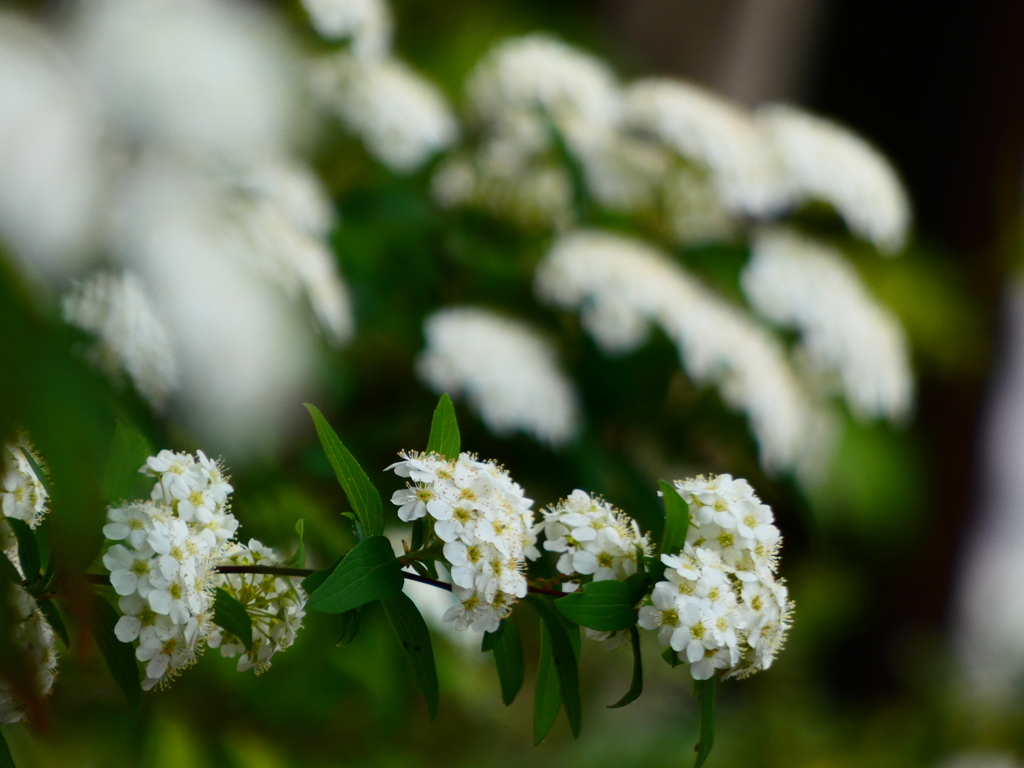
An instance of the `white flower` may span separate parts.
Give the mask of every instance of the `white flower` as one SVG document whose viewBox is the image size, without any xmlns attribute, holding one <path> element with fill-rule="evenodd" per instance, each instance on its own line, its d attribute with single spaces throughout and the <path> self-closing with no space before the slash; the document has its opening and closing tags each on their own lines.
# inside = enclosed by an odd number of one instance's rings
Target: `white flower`
<svg viewBox="0 0 1024 768">
<path fill-rule="evenodd" d="M 207 640 L 209 647 L 218 647 L 224 657 L 238 657 L 237 671 L 255 670 L 257 675 L 269 669 L 274 654 L 285 650 L 293 644 L 305 614 L 306 595 L 295 579 L 267 574 L 218 574 L 214 579 L 214 585 L 222 588 L 245 605 L 253 624 L 253 636 L 252 651 L 247 651 L 239 639 L 228 634 L 221 628 L 215 628 Z M 276 552 L 252 538 L 247 545 L 233 543 L 220 563 L 224 565 L 282 565 L 283 561 Z"/>
<path fill-rule="evenodd" d="M 577 396 L 570 381 L 560 369 L 555 350 L 550 341 L 525 324 L 482 309 L 458 307 L 440 310 L 426 318 L 424 325 L 427 346 L 416 362 L 418 375 L 435 391 L 464 396 L 492 432 L 501 435 L 519 430 L 553 446 L 560 446 L 572 438 L 578 430 L 579 418 Z"/>
<path fill-rule="evenodd" d="M 652 604 L 642 606 L 639 611 L 638 624 L 641 628 L 649 630 L 657 630 L 659 639 L 663 645 L 669 645 L 680 626 L 680 615 L 676 600 L 676 594 L 674 590 L 663 586 L 667 582 L 660 582 L 655 586 L 651 596 Z"/>
<path fill-rule="evenodd" d="M 904 332 L 895 315 L 873 297 L 856 272 L 839 251 L 784 228 L 758 230 L 753 241 L 751 258 L 741 274 L 741 285 L 752 306 L 762 315 L 778 325 L 799 331 L 803 350 L 812 366 L 820 373 L 838 375 L 840 387 L 854 414 L 863 419 L 887 418 L 898 422 L 907 416 L 913 404 L 914 386 L 908 343 Z"/>
<path fill-rule="evenodd" d="M 148 602 L 134 592 L 118 598 L 118 607 L 123 614 L 115 625 L 115 635 L 121 642 L 130 643 L 138 639 L 144 642 L 150 642 L 154 639 L 162 641 L 171 638 L 176 630 L 176 624 L 167 616 L 158 614 L 151 609 Z"/>
<path fill-rule="evenodd" d="M 880 152 L 847 128 L 789 106 L 773 104 L 760 107 L 756 114 L 757 123 L 772 142 L 783 161 L 800 200 L 820 200 L 832 205 L 843 218 L 851 231 L 871 242 L 884 253 L 898 252 L 905 243 L 911 219 L 910 205 L 907 194 L 896 172 Z"/>
<path fill-rule="evenodd" d="M 30 461 L 30 455 L 38 466 L 41 462 L 25 436 L 18 441 L 0 448 L 0 556 L 9 549 L 13 560 L 16 556 L 16 540 L 10 528 L 4 521 L 5 517 L 15 518 L 23 521 L 31 528 L 37 527 L 47 512 L 48 494 L 41 480 L 36 474 Z"/>
<path fill-rule="evenodd" d="M 119 595 L 127 595 L 136 592 L 143 597 L 147 597 L 153 588 L 157 586 L 166 587 L 166 582 L 157 569 L 153 551 L 147 547 L 130 550 L 122 545 L 118 544 L 111 547 L 103 556 L 102 562 L 109 571 L 111 584 Z"/>
<path fill-rule="evenodd" d="M 107 515 L 109 522 L 102 530 L 104 537 L 113 541 L 126 541 L 133 549 L 138 550 L 145 545 L 154 522 L 162 514 L 152 502 L 143 501 L 130 503 L 123 507 L 109 509 Z"/>
<path fill-rule="evenodd" d="M 340 52 L 314 63 L 312 75 L 314 90 L 322 106 L 335 112 L 343 123 L 363 140 L 369 152 L 396 173 L 409 173 L 419 168 L 434 154 L 454 144 L 458 136 L 458 127 L 445 98 L 437 88 L 400 61 L 391 58 L 375 59 L 361 59 L 347 52 Z"/>
</svg>

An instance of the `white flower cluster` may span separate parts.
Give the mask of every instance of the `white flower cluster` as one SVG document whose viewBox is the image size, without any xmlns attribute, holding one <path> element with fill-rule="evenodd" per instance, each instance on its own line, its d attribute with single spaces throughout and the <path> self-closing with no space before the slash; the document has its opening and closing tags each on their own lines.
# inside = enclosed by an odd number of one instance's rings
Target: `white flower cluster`
<svg viewBox="0 0 1024 768">
<path fill-rule="evenodd" d="M 657 631 L 661 644 L 672 648 L 689 663 L 692 678 L 703 681 L 722 669 L 724 677 L 744 677 L 769 667 L 783 645 L 793 609 L 786 586 L 776 575 L 777 555 L 781 540 L 771 509 L 759 501 L 747 481 L 721 475 L 675 482 L 676 489 L 690 506 L 690 521 L 685 548 L 680 554 L 662 554 L 666 579 L 655 584 L 649 605 L 641 607 L 638 624 L 644 629 Z"/>
<path fill-rule="evenodd" d="M 444 96 L 438 88 L 391 54 L 392 18 L 384 0 L 303 0 L 315 29 L 326 39 L 350 38 L 349 49 L 337 51 L 312 63 L 310 75 L 313 93 L 322 108 L 335 114 L 350 131 L 360 137 L 369 152 L 396 173 L 409 173 L 418 169 L 438 152 L 455 144 L 459 134 L 458 125 Z"/>
<path fill-rule="evenodd" d="M 638 558 L 650 555 L 650 545 L 646 534 L 642 534 L 636 522 L 601 498 L 593 496 L 577 488 L 567 498 L 543 511 L 542 527 L 546 538 L 543 549 L 560 554 L 556 566 L 558 571 L 571 579 L 562 588 L 572 592 L 579 587 L 580 577 L 591 577 L 591 581 L 624 580 L 638 571 Z M 584 628 L 585 637 L 601 642 L 607 651 L 622 644 L 629 635 L 625 631 L 608 632 Z"/>
<path fill-rule="evenodd" d="M 22 437 L 18 442 L 6 445 L 0 452 L 0 553 L 7 552 L 16 559 L 16 544 L 9 526 L 4 522 L 4 518 L 14 518 L 24 521 L 31 528 L 37 527 L 47 512 L 48 493 L 29 460 L 29 455 L 39 464 L 39 460 L 26 438 Z"/>
<path fill-rule="evenodd" d="M 38 609 L 32 596 L 20 586 L 11 584 L 9 608 L 13 609 L 12 626 L 3 628 L 10 633 L 11 641 L 24 656 L 34 674 L 29 683 L 34 687 L 37 694 L 44 696 L 51 690 L 56 675 L 57 661 L 56 639 L 53 631 Z M 0 678 L 0 725 L 6 725 L 22 720 L 26 714 L 24 704 L 16 698 L 9 683 Z M 14 560 L 17 566 L 16 554 Z"/>
<path fill-rule="evenodd" d="M 389 8 L 384 0 L 302 0 L 314 28 L 321 37 L 331 40 L 349 39 L 352 53 L 361 58 L 380 58 L 390 51 L 393 26 L 393 19 Z"/>
<path fill-rule="evenodd" d="M 843 218 L 851 231 L 872 243 L 883 253 L 895 253 L 904 246 L 911 220 L 911 209 L 908 196 L 895 170 L 880 152 L 847 128 L 788 106 L 772 104 L 757 109 L 756 119 L 782 159 L 798 200 L 820 200 L 831 204 Z"/>
<path fill-rule="evenodd" d="M 649 135 L 708 172 L 725 208 L 733 214 L 760 217 L 771 216 L 783 210 L 790 202 L 788 182 L 781 165 L 768 144 L 767 139 L 743 109 L 697 86 L 668 79 L 645 79 L 632 84 L 625 94 L 625 123 L 631 129 Z"/>
<path fill-rule="evenodd" d="M 48 494 L 28 459 L 30 453 L 38 465 L 40 463 L 27 439 L 23 436 L 18 442 L 4 446 L 0 458 L 0 557 L 7 557 L 23 577 L 16 540 L 4 517 L 23 521 L 32 528 L 36 528 L 46 514 Z M 46 695 L 51 690 L 56 673 L 57 651 L 55 635 L 30 594 L 19 585 L 12 584 L 8 608 L 13 609 L 11 640 L 26 655 L 36 678 L 30 681 L 39 695 Z M 15 699 L 9 684 L 0 679 L 0 726 L 21 720 L 25 716 L 24 705 Z"/>
<path fill-rule="evenodd" d="M 604 192 L 627 177 L 614 173 L 616 140 L 615 129 L 620 113 L 620 97 L 614 75 L 605 63 L 545 34 L 533 34 L 500 42 L 479 61 L 467 79 L 465 90 L 470 112 L 481 133 L 481 143 L 470 155 L 454 158 L 440 168 L 434 182 L 434 193 L 442 206 L 474 204 L 526 225 L 566 226 L 572 221 L 573 191 L 571 177 L 555 150 L 552 127 L 556 127 L 573 156 L 584 163 L 584 173 Z"/>
<path fill-rule="evenodd" d="M 579 310 L 583 325 L 607 353 L 631 352 L 644 341 L 651 323 L 657 323 L 677 347 L 683 368 L 697 384 L 715 383 L 727 404 L 746 413 L 760 446 L 762 464 L 769 469 L 805 469 L 828 442 L 827 421 L 798 378 L 780 341 L 739 307 L 726 301 L 660 252 L 641 241 L 601 231 L 579 231 L 559 238 L 537 269 L 535 287 L 540 298 L 561 308 Z"/>
<path fill-rule="evenodd" d="M 153 407 L 159 409 L 178 384 L 177 364 L 167 329 L 155 311 L 141 279 L 130 271 L 119 274 L 100 272 L 79 283 L 62 299 L 63 316 L 67 322 L 95 335 L 98 340 L 92 354 L 100 368 L 115 380 L 125 371 L 137 390 Z"/>
<path fill-rule="evenodd" d="M 309 169 L 298 164 L 278 162 L 255 169 L 237 182 L 243 193 L 239 206 L 239 260 L 256 265 L 296 301 L 307 301 L 321 328 L 336 347 L 350 341 L 354 331 L 354 320 L 348 289 L 338 270 L 337 260 L 325 241 L 335 222 L 330 200 L 319 181 Z"/>
<path fill-rule="evenodd" d="M 219 648 L 222 656 L 231 658 L 238 657 L 237 671 L 254 669 L 258 675 L 269 669 L 273 654 L 288 648 L 293 644 L 305 614 L 306 593 L 292 579 L 272 574 L 219 573 L 214 576 L 214 586 L 222 588 L 244 605 L 252 621 L 253 634 L 252 651 L 247 651 L 241 640 L 216 625 L 206 641 L 209 647 Z M 257 565 L 279 566 L 285 563 L 272 549 L 252 538 L 247 545 L 235 542 L 229 543 L 218 565 L 251 566 Z"/>
<path fill-rule="evenodd" d="M 799 330 L 808 360 L 817 370 L 838 374 L 842 391 L 855 414 L 865 419 L 885 417 L 898 421 L 907 415 L 913 403 L 914 385 L 906 337 L 897 318 L 872 296 L 853 268 L 838 251 L 786 229 L 773 228 L 758 231 L 753 240 L 751 258 L 741 274 L 741 286 L 755 310 L 774 323 Z"/>
<path fill-rule="evenodd" d="M 219 463 L 198 452 L 196 456 L 165 450 L 148 459 L 141 471 L 157 479 L 149 501 L 139 501 L 108 510 L 108 523 L 103 529 L 104 537 L 115 542 L 102 557 L 123 614 L 114 629 L 119 641 L 130 643 L 137 641 L 136 657 L 145 664 L 144 690 L 167 682 L 195 662 L 211 629 L 215 565 L 220 561 L 239 524 L 228 510 L 228 498 L 232 490 Z"/>
<path fill-rule="evenodd" d="M 574 436 L 579 426 L 579 412 L 576 394 L 570 380 L 559 368 L 553 345 L 530 326 L 483 309 L 467 307 L 440 309 L 424 321 L 426 347 L 416 362 L 418 375 L 435 391 L 465 396 L 490 430 L 498 435 L 522 431 L 552 446 L 562 445 Z"/>
<path fill-rule="evenodd" d="M 402 460 L 389 466 L 399 477 L 410 478 L 406 488 L 395 492 L 391 502 L 399 506 L 398 517 L 407 522 L 429 516 L 435 534 L 444 542 L 443 555 L 450 565 L 454 595 L 460 602 L 445 613 L 443 621 L 461 631 L 471 628 L 480 633 L 495 631 L 501 619 L 508 615 L 516 599 L 526 596 L 528 586 L 525 574 L 525 560 L 539 557 L 533 523 L 532 500 L 525 497 L 523 489 L 495 462 L 478 460 L 472 454 L 462 453 L 456 461 L 447 461 L 437 454 L 401 453 Z"/>
<path fill-rule="evenodd" d="M 546 539 L 543 549 L 561 554 L 556 565 L 558 572 L 570 577 L 591 576 L 593 581 L 622 580 L 637 572 L 638 558 L 650 554 L 650 546 L 646 534 L 642 534 L 637 523 L 602 499 L 577 488 L 567 498 L 543 511 L 543 527 Z"/>
</svg>

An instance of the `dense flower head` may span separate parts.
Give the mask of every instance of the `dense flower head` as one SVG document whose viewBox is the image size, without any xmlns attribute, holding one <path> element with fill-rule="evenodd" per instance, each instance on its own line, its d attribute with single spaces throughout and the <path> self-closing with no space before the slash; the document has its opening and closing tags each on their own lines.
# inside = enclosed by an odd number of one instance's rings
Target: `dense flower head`
<svg viewBox="0 0 1024 768">
<path fill-rule="evenodd" d="M 770 508 L 759 501 L 747 481 L 725 474 L 677 481 L 674 486 L 690 507 L 690 521 L 685 548 L 677 554 L 662 554 L 666 577 L 655 585 L 648 603 L 640 609 L 639 624 L 642 628 L 657 631 L 661 644 L 671 648 L 689 663 L 693 679 L 708 679 L 719 670 L 724 677 L 742 677 L 770 667 L 785 638 L 793 608 L 787 590 L 776 572 L 780 536 Z"/>
<path fill-rule="evenodd" d="M 470 628 L 480 633 L 494 631 L 502 618 L 508 615 L 515 601 L 527 594 L 525 560 L 539 557 L 533 524 L 532 501 L 502 467 L 492 461 L 481 460 L 469 453 L 463 453 L 453 462 L 435 454 L 401 453 L 402 460 L 388 467 L 401 477 L 410 478 L 406 488 L 395 492 L 391 502 L 398 506 L 399 518 L 407 522 L 429 516 L 435 534 L 444 542 L 443 553 L 452 576 L 454 594 L 459 602 L 442 617 L 446 625 L 453 624 L 460 631 Z"/>
<path fill-rule="evenodd" d="M 29 459 L 30 455 L 38 467 L 40 462 L 27 438 L 23 437 L 16 442 L 9 444 L 0 449 L 0 552 L 12 550 L 15 545 L 13 534 L 3 518 L 15 518 L 23 521 L 33 528 L 39 525 L 48 510 L 47 506 L 48 494 L 40 477 L 38 477 Z"/>
<path fill-rule="evenodd" d="M 144 689 L 167 683 L 197 659 L 211 630 L 215 568 L 239 525 L 229 510 L 229 496 L 233 490 L 220 463 L 199 452 L 193 455 L 165 450 L 149 458 L 140 471 L 156 479 L 150 500 L 132 501 L 110 509 L 103 534 L 112 544 L 103 557 L 122 613 L 114 632 L 122 642 L 137 643 L 136 657 L 145 664 Z"/>
<path fill-rule="evenodd" d="M 222 656 L 231 658 L 238 657 L 237 671 L 254 669 L 258 675 L 269 669 L 273 655 L 288 648 L 293 644 L 305 614 L 306 593 L 292 579 L 273 574 L 219 573 L 214 577 L 214 585 L 225 590 L 245 607 L 252 621 L 253 634 L 252 651 L 247 651 L 241 640 L 215 625 L 207 640 L 207 646 L 220 649 Z M 285 563 L 276 552 L 255 539 L 251 539 L 247 545 L 232 541 L 226 548 L 218 565 L 255 565 L 279 566 Z"/>
<path fill-rule="evenodd" d="M 543 549 L 561 554 L 555 566 L 561 574 L 576 578 L 590 576 L 594 582 L 611 579 L 622 580 L 637 572 L 638 558 L 651 553 L 647 535 L 642 534 L 637 523 L 599 497 L 595 497 L 577 488 L 565 499 L 543 511 L 543 527 L 546 538 Z"/>
<path fill-rule="evenodd" d="M 10 584 L 5 587 L 10 589 L 9 608 L 13 610 L 13 626 L 9 628 L 11 641 L 31 667 L 33 674 L 29 681 L 39 696 L 50 693 L 56 675 L 57 655 L 55 634 L 37 607 L 35 601 L 29 593 L 19 585 Z M 22 720 L 26 715 L 24 703 L 17 698 L 9 683 L 0 678 L 0 725 L 6 725 Z"/>
<path fill-rule="evenodd" d="M 582 581 L 623 580 L 637 572 L 640 558 L 650 555 L 650 545 L 646 534 L 641 533 L 637 522 L 602 499 L 577 488 L 565 499 L 543 510 L 543 520 L 536 528 L 543 529 L 546 540 L 543 546 L 545 550 L 561 554 L 555 566 L 559 572 L 567 577 L 563 589 L 574 592 Z M 629 637 L 626 631 L 607 632 L 584 628 L 584 636 L 600 642 L 607 651 L 618 647 Z"/>
</svg>

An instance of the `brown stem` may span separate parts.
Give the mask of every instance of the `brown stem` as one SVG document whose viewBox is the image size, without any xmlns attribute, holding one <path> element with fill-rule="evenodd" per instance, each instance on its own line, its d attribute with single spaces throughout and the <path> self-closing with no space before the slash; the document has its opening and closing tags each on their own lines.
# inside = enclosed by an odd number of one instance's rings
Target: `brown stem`
<svg viewBox="0 0 1024 768">
<path fill-rule="evenodd" d="M 241 565 L 237 566 L 218 566 L 214 569 L 220 573 L 245 574 L 261 574 L 300 577 L 305 577 L 314 573 L 314 569 L 306 569 L 259 565 Z M 427 584 L 450 591 L 453 589 L 451 584 L 414 573 L 402 571 L 402 575 L 406 579 Z M 528 592 L 559 597 L 569 594 L 561 591 L 534 586 L 528 586 Z M 110 585 L 109 578 L 101 574 L 86 574 L 86 579 L 91 583 L 99 585 Z"/>
</svg>

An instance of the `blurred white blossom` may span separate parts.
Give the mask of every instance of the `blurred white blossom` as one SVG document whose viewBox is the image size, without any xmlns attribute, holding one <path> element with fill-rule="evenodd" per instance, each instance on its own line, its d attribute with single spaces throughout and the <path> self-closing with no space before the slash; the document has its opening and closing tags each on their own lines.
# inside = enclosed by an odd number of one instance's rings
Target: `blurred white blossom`
<svg viewBox="0 0 1024 768">
<path fill-rule="evenodd" d="M 458 125 L 445 98 L 438 88 L 396 58 L 362 59 L 343 51 L 314 62 L 311 75 L 314 93 L 323 107 L 335 113 L 348 129 L 360 137 L 371 154 L 397 173 L 409 173 L 420 167 L 436 153 L 454 144 L 458 136 Z"/>
<path fill-rule="evenodd" d="M 784 170 L 762 132 L 743 109 L 701 88 L 681 81 L 653 78 L 639 80 L 628 87 L 625 94 L 625 123 L 630 129 L 652 136 L 686 160 L 708 173 L 724 207 L 732 214 L 759 217 L 774 215 L 785 209 L 790 203 L 791 193 Z"/>
<path fill-rule="evenodd" d="M 608 354 L 628 352 L 642 344 L 652 323 L 658 324 L 677 347 L 683 369 L 696 384 L 715 384 L 727 404 L 746 413 L 760 446 L 761 463 L 770 470 L 813 471 L 807 467 L 819 460 L 829 440 L 827 419 L 800 382 L 780 341 L 739 307 L 724 300 L 657 249 L 641 241 L 601 231 L 585 230 L 559 237 L 537 270 L 535 283 L 538 296 L 550 304 L 580 312 L 583 325 Z"/>
<path fill-rule="evenodd" d="M 73 64 L 46 33 L 15 15 L 4 12 L 0 14 L 0 240 L 5 241 L 25 269 L 58 281 L 75 272 L 94 246 L 94 226 L 102 196 L 102 165 L 100 161 L 100 125 L 89 89 L 76 72 Z"/>
<path fill-rule="evenodd" d="M 154 311 L 141 280 L 134 274 L 98 273 L 76 284 L 62 300 L 64 320 L 98 337 L 92 353 L 98 364 L 115 380 L 124 372 L 130 377 L 137 391 L 156 408 L 161 408 L 178 383 L 178 372 L 174 349 L 166 327 Z"/>
<path fill-rule="evenodd" d="M 852 232 L 871 242 L 883 253 L 898 252 L 905 243 L 911 221 L 911 211 L 908 196 L 897 174 L 886 158 L 865 140 L 848 129 L 835 123 L 788 106 L 773 104 L 760 107 L 756 114 L 757 123 L 776 147 L 800 201 L 816 200 L 828 203 L 836 209 Z"/>
<path fill-rule="evenodd" d="M 838 374 L 842 391 L 855 414 L 864 419 L 881 418 L 900 420 L 907 416 L 912 406 L 914 386 L 906 337 L 897 318 L 873 297 L 841 253 L 828 246 L 784 228 L 770 228 L 755 232 L 750 258 L 741 275 L 742 288 L 755 310 L 776 324 L 799 331 L 802 344 L 812 365 L 819 370 Z"/>
<path fill-rule="evenodd" d="M 559 367 L 554 346 L 528 325 L 483 309 L 459 307 L 440 310 L 429 316 L 424 323 L 426 347 L 417 360 L 417 373 L 435 391 L 464 397 L 495 435 L 521 431 L 553 446 L 561 445 L 575 436 L 579 421 L 577 398 L 571 382 Z"/>
<path fill-rule="evenodd" d="M 34 687 L 36 695 L 44 696 L 49 693 L 55 680 L 58 660 L 55 634 L 37 607 L 34 598 L 19 585 L 9 583 L 5 581 L 0 588 L 10 591 L 10 606 L 13 610 L 13 626 L 5 627 L 14 646 L 31 666 L 28 683 Z M 26 715 L 25 702 L 18 699 L 8 682 L 0 678 L 0 726 L 22 721 Z"/>
<path fill-rule="evenodd" d="M 301 0 L 308 13 L 313 27 L 321 37 L 330 40 L 349 39 L 352 51 L 358 58 L 382 58 L 390 52 L 393 27 L 393 19 L 389 8 L 384 0 Z"/>
<path fill-rule="evenodd" d="M 122 0 L 92 0 L 79 3 L 71 37 L 84 74 L 92 84 L 107 123 L 118 138 L 155 144 L 197 160 L 216 163 L 244 163 L 287 152 L 293 139 L 299 110 L 294 79 L 295 54 L 283 39 L 280 28 L 250 5 L 229 0 L 126 2 Z"/>
</svg>

